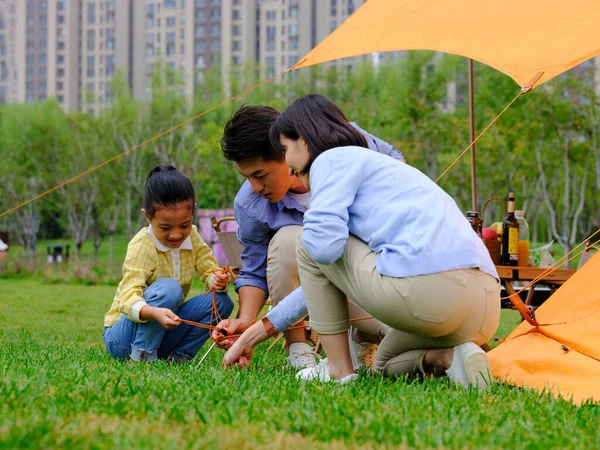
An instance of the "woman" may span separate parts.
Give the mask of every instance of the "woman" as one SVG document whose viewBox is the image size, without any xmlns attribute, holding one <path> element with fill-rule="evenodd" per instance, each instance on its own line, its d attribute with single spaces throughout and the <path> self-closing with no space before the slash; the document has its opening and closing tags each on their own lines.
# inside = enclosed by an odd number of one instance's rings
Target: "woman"
<svg viewBox="0 0 600 450">
<path fill-rule="evenodd" d="M 350 358 L 347 335 L 349 325 L 346 298 L 351 298 L 364 310 L 392 328 L 385 336 L 377 350 L 377 368 L 390 375 L 407 374 L 446 375 L 458 385 L 485 387 L 490 381 L 489 361 L 479 346 L 492 337 L 498 326 L 500 311 L 500 292 L 497 273 L 488 253 L 451 197 L 417 169 L 368 151 L 363 137 L 346 122 L 332 117 L 323 105 L 336 106 L 320 95 L 309 95 L 296 101 L 281 114 L 270 130 L 272 144 L 283 152 L 290 168 L 311 192 L 310 208 L 304 215 L 303 232 L 298 236 L 297 253 L 300 278 L 312 328 L 319 334 L 328 358 L 327 363 L 298 372 L 298 378 L 326 381 L 348 382 L 356 378 Z"/>
</svg>

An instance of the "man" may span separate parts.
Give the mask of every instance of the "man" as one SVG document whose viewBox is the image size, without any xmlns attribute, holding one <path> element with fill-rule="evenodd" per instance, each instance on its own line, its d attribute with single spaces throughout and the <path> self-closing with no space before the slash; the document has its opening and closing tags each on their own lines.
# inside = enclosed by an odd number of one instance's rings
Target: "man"
<svg viewBox="0 0 600 450">
<path fill-rule="evenodd" d="M 265 106 L 246 106 L 240 108 L 226 124 L 221 144 L 224 155 L 227 159 L 235 162 L 240 173 L 247 178 L 236 196 L 234 203 L 234 214 L 239 227 L 237 235 L 243 247 L 242 256 L 243 266 L 235 283 L 240 306 L 235 329 L 251 323 L 257 318 L 269 295 L 274 306 L 300 286 L 295 250 L 296 234 L 301 229 L 304 212 L 309 208 L 309 193 L 298 178 L 291 175 L 282 153 L 272 148 L 269 139 L 269 129 L 279 115 L 278 110 Z M 303 327 L 283 331 L 288 348 L 288 363 L 296 368 L 315 367 L 315 352 L 306 342 Z M 370 149 L 390 156 L 395 159 L 404 161 L 403 155 L 389 144 L 360 129 L 356 124 L 351 124 L 364 134 Z M 356 308 L 355 317 L 363 317 L 368 315 L 354 305 L 349 305 L 352 309 Z M 226 340 L 220 342 L 221 348 L 228 348 L 232 343 Z M 323 97 L 324 105 L 330 101 Z M 219 328 L 227 326 L 223 322 Z"/>
</svg>

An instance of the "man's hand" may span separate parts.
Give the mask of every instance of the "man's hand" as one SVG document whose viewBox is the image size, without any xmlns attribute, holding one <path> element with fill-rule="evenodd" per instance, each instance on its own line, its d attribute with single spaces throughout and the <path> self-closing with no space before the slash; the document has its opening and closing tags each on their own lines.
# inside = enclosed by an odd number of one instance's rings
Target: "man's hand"
<svg viewBox="0 0 600 450">
<path fill-rule="evenodd" d="M 155 320 L 161 324 L 164 328 L 168 330 L 172 329 L 176 327 L 181 323 L 179 317 L 168 308 L 161 308 L 153 307 L 149 305 L 146 305 L 141 308 L 139 316 L 141 320 Z"/>
<path fill-rule="evenodd" d="M 231 276 L 227 273 L 223 273 L 222 269 L 217 269 L 214 273 L 211 279 L 212 288 L 218 291 L 221 291 L 227 288 Z"/>
<path fill-rule="evenodd" d="M 238 338 L 240 336 L 230 337 L 225 339 L 219 338 L 220 334 L 220 330 L 225 330 L 227 336 L 235 334 L 241 334 L 240 330 L 249 322 L 241 319 L 226 319 L 217 324 L 217 329 L 213 330 L 211 338 L 216 342 L 217 347 L 226 350 L 230 348 Z"/>
</svg>

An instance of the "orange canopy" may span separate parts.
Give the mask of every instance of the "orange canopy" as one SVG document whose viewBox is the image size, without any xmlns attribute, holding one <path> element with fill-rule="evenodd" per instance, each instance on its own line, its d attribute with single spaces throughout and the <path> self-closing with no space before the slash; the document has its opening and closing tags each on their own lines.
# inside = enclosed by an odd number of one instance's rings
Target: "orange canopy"
<svg viewBox="0 0 600 450">
<path fill-rule="evenodd" d="M 567 2 L 540 0 L 368 0 L 362 7 L 295 65 L 292 70 L 340 58 L 372 53 L 405 50 L 433 50 L 465 56 L 486 64 L 510 76 L 522 87 L 539 85 L 588 59 L 600 54 L 600 0 L 571 0 Z M 541 71 L 541 77 L 533 82 Z"/>
<path fill-rule="evenodd" d="M 573 399 L 577 403 L 590 399 L 600 402 L 600 280 L 598 276 L 600 272 L 600 251 L 583 266 L 536 311 L 536 319 L 541 324 L 551 324 L 546 326 L 536 327 L 523 321 L 507 338 L 504 342 L 488 354 L 494 376 L 519 386 L 551 390 L 555 395 Z"/>
</svg>

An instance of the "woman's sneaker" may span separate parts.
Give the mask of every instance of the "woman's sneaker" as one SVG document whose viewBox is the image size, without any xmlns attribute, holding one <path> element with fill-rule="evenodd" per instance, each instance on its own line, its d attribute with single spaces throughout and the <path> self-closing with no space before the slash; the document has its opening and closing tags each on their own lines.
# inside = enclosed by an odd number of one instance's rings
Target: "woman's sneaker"
<svg viewBox="0 0 600 450">
<path fill-rule="evenodd" d="M 307 381 L 333 382 L 339 384 L 344 384 L 352 382 L 359 377 L 355 372 L 341 379 L 336 379 L 330 376 L 330 371 L 328 361 L 327 359 L 323 359 L 319 364 L 312 368 L 306 368 L 300 371 L 296 375 L 296 379 Z"/>
<path fill-rule="evenodd" d="M 468 342 L 454 347 L 452 364 L 446 372 L 448 378 L 458 385 L 462 385 L 466 390 L 469 386 L 473 386 L 479 389 L 485 389 L 492 381 L 491 371 L 488 357 L 484 351 L 473 342 Z"/>
<path fill-rule="evenodd" d="M 294 343 L 289 346 L 289 351 L 287 361 L 289 365 L 295 368 L 314 368 L 317 364 L 316 360 L 320 357 L 314 350 L 314 348 L 309 345 L 305 343 Z"/>
</svg>

